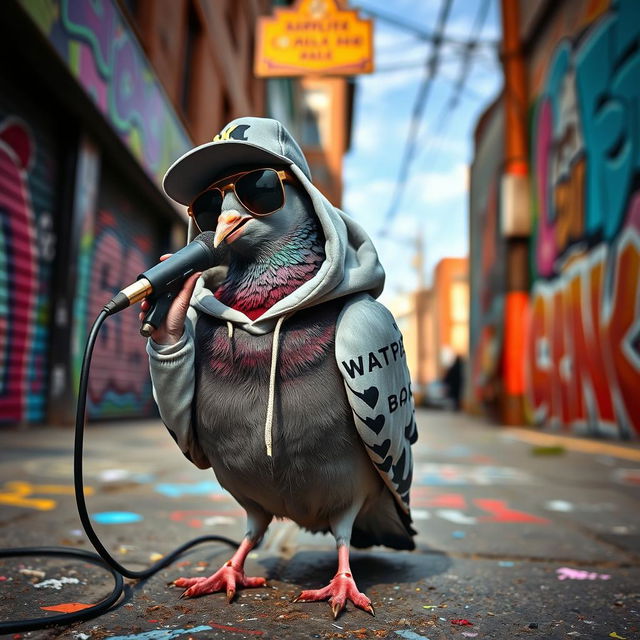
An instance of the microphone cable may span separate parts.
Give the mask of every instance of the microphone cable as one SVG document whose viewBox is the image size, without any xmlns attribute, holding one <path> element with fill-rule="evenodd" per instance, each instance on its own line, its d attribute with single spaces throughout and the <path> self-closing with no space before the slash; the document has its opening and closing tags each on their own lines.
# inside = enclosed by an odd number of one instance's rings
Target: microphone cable
<svg viewBox="0 0 640 640">
<path fill-rule="evenodd" d="M 220 542 L 237 548 L 239 543 L 224 536 L 214 535 L 201 536 L 191 540 L 172 551 L 148 568 L 136 571 L 126 568 L 115 559 L 104 546 L 93 528 L 87 509 L 84 492 L 83 467 L 83 449 L 86 403 L 91 360 L 95 343 L 101 327 L 105 320 L 112 312 L 105 306 L 93 324 L 86 343 L 81 372 L 76 413 L 74 451 L 74 465 L 73 472 L 77 510 L 85 533 L 98 553 L 66 547 L 24 547 L 0 549 L 0 558 L 27 556 L 56 556 L 69 557 L 101 566 L 111 573 L 114 580 L 114 586 L 112 592 L 99 602 L 87 608 L 74 612 L 21 620 L 12 620 L 0 622 L 0 634 L 4 634 L 28 631 L 59 625 L 65 625 L 94 618 L 108 611 L 119 599 L 124 590 L 124 577 L 135 579 L 144 579 L 153 575 L 170 564 L 189 548 L 207 542 Z"/>
</svg>

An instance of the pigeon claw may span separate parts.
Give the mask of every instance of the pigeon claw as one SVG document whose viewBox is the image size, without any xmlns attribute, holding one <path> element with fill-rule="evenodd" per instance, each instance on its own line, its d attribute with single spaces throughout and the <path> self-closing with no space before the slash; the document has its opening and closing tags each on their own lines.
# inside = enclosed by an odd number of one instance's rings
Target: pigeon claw
<svg viewBox="0 0 640 640">
<path fill-rule="evenodd" d="M 372 604 L 368 597 L 359 591 L 351 575 L 342 573 L 335 576 L 331 581 L 329 585 L 321 589 L 315 590 L 308 590 L 302 591 L 299 595 L 294 598 L 293 602 L 308 602 L 329 600 L 334 619 L 337 619 L 341 612 L 344 610 L 347 600 L 351 601 L 354 605 L 372 615 L 375 615 Z"/>
<path fill-rule="evenodd" d="M 189 598 L 219 592 L 226 592 L 227 601 L 231 603 L 235 596 L 238 588 L 245 588 L 262 587 L 266 586 L 266 579 L 257 577 L 247 577 L 242 569 L 239 569 L 229 564 L 226 564 L 214 574 L 208 577 L 186 578 L 179 578 L 172 583 L 176 586 L 186 588 L 180 598 Z"/>
</svg>

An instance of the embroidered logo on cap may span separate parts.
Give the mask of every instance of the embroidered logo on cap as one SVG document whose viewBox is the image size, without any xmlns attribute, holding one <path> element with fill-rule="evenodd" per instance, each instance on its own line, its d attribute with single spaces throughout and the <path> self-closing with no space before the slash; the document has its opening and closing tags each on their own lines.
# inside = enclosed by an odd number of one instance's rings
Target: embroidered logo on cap
<svg viewBox="0 0 640 640">
<path fill-rule="evenodd" d="M 229 127 L 228 127 L 214 137 L 213 140 L 214 142 L 221 141 L 232 140 L 230 139 L 248 141 L 248 138 L 244 135 L 246 131 L 251 125 L 234 125 Z"/>
</svg>

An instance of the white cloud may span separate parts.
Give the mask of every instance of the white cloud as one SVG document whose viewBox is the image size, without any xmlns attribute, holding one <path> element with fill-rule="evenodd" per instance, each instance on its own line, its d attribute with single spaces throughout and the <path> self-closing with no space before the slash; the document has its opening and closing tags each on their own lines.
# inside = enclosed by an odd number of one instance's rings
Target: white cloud
<svg viewBox="0 0 640 640">
<path fill-rule="evenodd" d="M 449 19 L 446 26 L 445 34 L 452 38 L 457 38 L 461 40 L 467 40 L 472 34 L 472 30 L 476 20 L 476 11 L 465 14 L 461 14 Z M 480 33 L 480 40 L 498 40 L 501 34 L 500 25 L 490 19 L 485 21 L 484 25 Z"/>
<path fill-rule="evenodd" d="M 484 73 L 472 71 L 468 79 L 468 86 L 473 92 L 475 94 L 487 100 L 493 98 L 498 92 L 502 85 L 502 75 L 498 69 L 497 72 L 486 72 Z"/>
<path fill-rule="evenodd" d="M 405 32 L 401 32 L 394 30 L 376 28 L 374 32 L 374 49 L 376 56 L 377 62 L 382 62 L 389 63 L 393 61 L 393 57 L 399 53 L 416 57 L 425 56 L 430 48 L 429 43 L 412 36 Z M 385 60 L 377 59 L 384 57 Z"/>
<path fill-rule="evenodd" d="M 459 162 L 448 170 L 434 171 L 426 171 L 414 174 L 410 179 L 408 191 L 412 192 L 419 202 L 426 205 L 439 204 L 466 195 L 468 188 L 468 182 L 469 174 L 467 165 Z"/>
<path fill-rule="evenodd" d="M 375 162 L 375 156 L 370 154 L 377 152 L 380 156 L 384 157 L 385 165 L 393 162 L 395 158 L 399 164 L 400 155 L 408 134 L 410 119 L 409 115 L 400 115 L 396 112 L 388 114 L 379 110 L 360 114 L 355 123 L 352 150 L 349 157 L 349 165 L 355 154 L 363 152 L 366 156 L 360 157 L 360 161 Z M 362 176 L 366 175 L 366 171 L 359 174 Z"/>
<path fill-rule="evenodd" d="M 361 152 L 369 153 L 374 151 L 378 148 L 381 128 L 381 121 L 376 117 L 359 119 L 352 142 L 355 149 Z"/>
<path fill-rule="evenodd" d="M 384 99 L 386 100 L 393 99 L 395 94 L 399 91 L 410 87 L 420 80 L 422 76 L 422 70 L 414 68 L 398 69 L 400 70 L 358 77 L 358 83 L 359 89 L 362 94 L 363 100 L 369 104 L 374 103 L 379 103 Z"/>
<path fill-rule="evenodd" d="M 352 186 L 346 190 L 344 200 L 346 211 L 359 218 L 372 218 L 371 212 L 380 212 L 381 206 L 386 206 L 395 186 L 395 181 L 390 179 L 379 179 L 375 180 L 361 182 L 354 186 Z"/>
<path fill-rule="evenodd" d="M 343 173 L 343 177 L 345 185 L 349 185 L 361 182 L 365 177 L 365 168 L 354 163 L 349 162 L 345 162 L 344 167 Z"/>
<path fill-rule="evenodd" d="M 442 153 L 460 158 L 465 158 L 469 152 L 470 148 L 470 141 L 466 138 L 462 138 L 435 132 L 429 131 L 424 136 L 424 144 L 422 148 L 418 153 L 418 159 L 428 154 L 431 156 L 435 155 L 440 156 Z"/>
</svg>

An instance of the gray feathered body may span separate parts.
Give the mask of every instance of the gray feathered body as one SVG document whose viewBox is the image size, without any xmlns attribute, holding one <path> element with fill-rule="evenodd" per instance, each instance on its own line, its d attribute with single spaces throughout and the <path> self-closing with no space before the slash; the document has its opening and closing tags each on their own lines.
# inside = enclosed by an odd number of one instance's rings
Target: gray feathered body
<svg viewBox="0 0 640 640">
<path fill-rule="evenodd" d="M 336 301 L 299 311 L 283 323 L 279 337 L 273 427 L 273 457 L 266 456 L 264 430 L 268 402 L 273 334 L 255 336 L 236 327 L 230 338 L 226 324 L 212 317 L 200 317 L 196 333 L 196 387 L 194 417 L 197 438 L 219 481 L 246 510 L 287 518 L 312 531 L 327 531 L 335 518 L 363 498 L 363 505 L 356 519 L 351 542 L 360 547 L 381 544 L 400 549 L 414 548 L 409 521 L 403 516 L 373 465 L 357 432 L 334 353 L 336 320 L 344 302 Z"/>
</svg>

